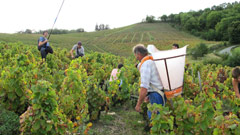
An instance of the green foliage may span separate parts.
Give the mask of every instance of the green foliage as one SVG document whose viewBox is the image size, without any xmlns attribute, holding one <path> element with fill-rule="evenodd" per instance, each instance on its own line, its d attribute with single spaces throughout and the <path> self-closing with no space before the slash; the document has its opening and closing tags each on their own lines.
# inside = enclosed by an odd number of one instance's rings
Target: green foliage
<svg viewBox="0 0 240 135">
<path fill-rule="evenodd" d="M 195 59 L 199 57 L 203 57 L 204 55 L 208 53 L 208 49 L 206 45 L 207 44 L 202 43 L 200 45 L 199 43 L 196 47 L 191 50 L 191 52 L 194 59 L 195 57 Z"/>
<path fill-rule="evenodd" d="M 221 21 L 222 17 L 223 16 L 221 11 L 211 11 L 208 15 L 206 19 L 206 24 L 209 29 L 211 29 L 215 28 L 215 25 L 219 22 Z"/>
<path fill-rule="evenodd" d="M 203 64 L 207 65 L 208 64 L 214 64 L 219 65 L 217 64 L 222 64 L 223 60 L 221 57 L 219 57 L 211 55 L 207 55 L 203 60 Z"/>
<path fill-rule="evenodd" d="M 207 40 L 217 40 L 218 39 L 217 35 L 218 36 L 216 31 L 214 29 L 210 29 L 210 30 L 204 33 L 202 33 L 201 37 Z"/>
<path fill-rule="evenodd" d="M 9 111 L 5 109 L 0 105 L 0 134 L 3 135 L 16 135 L 20 133 L 19 131 L 20 127 L 19 119 L 18 115 L 13 112 Z"/>
<path fill-rule="evenodd" d="M 218 66 L 214 64 L 212 65 L 195 64 L 185 73 L 184 84 L 184 92 L 183 96 L 176 97 L 172 99 L 173 107 L 169 104 L 163 107 L 162 105 L 149 105 L 148 108 L 155 113 L 153 113 L 151 124 L 152 125 L 151 134 L 178 134 L 182 135 L 189 134 L 204 134 L 208 135 L 215 134 L 236 134 L 240 131 L 240 126 L 239 107 L 240 99 L 235 96 L 235 92 L 231 90 L 232 88 L 231 79 L 231 73 L 232 69 L 229 67 L 218 65 Z M 202 90 L 199 89 L 197 71 L 200 71 Z M 157 116 L 156 112 L 160 112 Z"/>
<path fill-rule="evenodd" d="M 169 20 L 170 22 L 174 22 L 175 15 L 174 14 L 170 14 L 169 16 Z"/>
<path fill-rule="evenodd" d="M 166 22 L 167 20 L 167 15 L 163 15 L 160 17 L 161 21 Z"/>
<path fill-rule="evenodd" d="M 92 120 L 98 120 L 100 116 L 100 112 L 106 110 L 117 103 L 123 103 L 130 99 L 130 92 L 134 93 L 137 88 L 138 72 L 134 65 L 135 60 L 109 54 L 97 53 L 86 54 L 86 56 L 71 61 L 67 51 L 63 49 L 54 48 L 55 52 L 56 53 L 48 55 L 46 62 L 42 63 L 39 51 L 34 47 L 25 45 L 21 43 L 16 43 L 12 44 L 2 43 L 0 46 L 1 50 L 0 61 L 0 82 L 1 86 L 0 97 L 3 106 L 20 114 L 25 114 L 21 128 L 22 134 L 60 134 L 73 133 L 88 134 L 88 132 L 91 127 L 91 123 L 87 124 L 87 121 Z M 118 79 L 110 83 L 109 79 L 112 69 L 116 68 L 119 63 L 122 63 L 124 66 L 118 76 Z M 119 90 L 119 85 L 121 79 L 122 81 L 121 90 Z M 27 107 L 32 109 L 26 110 Z"/>
<path fill-rule="evenodd" d="M 138 71 L 134 66 L 135 60 L 105 53 L 99 53 L 95 52 L 74 60 L 70 60 L 67 56 L 68 51 L 65 50 L 61 51 L 57 49 L 53 55 L 49 55 L 46 62 L 41 64 L 41 59 L 36 47 L 27 46 L 20 43 L 11 44 L 3 43 L 0 46 L 0 85 L 1 90 L 0 98 L 4 107 L 10 107 L 7 109 L 16 111 L 16 108 L 22 108 L 21 113 L 25 111 L 29 105 L 31 109 L 27 111 L 29 114 L 21 126 L 22 134 L 87 134 L 93 123 L 87 123 L 88 120 L 97 120 L 101 111 L 107 110 L 116 103 L 120 103 L 127 102 L 132 94 L 137 95 L 139 88 L 139 75 Z M 152 123 L 152 134 L 224 134 L 234 134 L 238 132 L 240 123 L 239 116 L 239 107 L 240 99 L 235 98 L 235 94 L 232 90 L 231 77 L 231 69 L 230 67 L 213 64 L 212 65 L 194 64 L 187 69 L 184 75 L 184 92 L 183 97 L 177 97 L 173 99 L 173 106 L 162 107 L 157 105 L 149 106 L 149 109 L 155 112 L 159 112 L 163 115 L 157 115 L 153 112 Z M 124 67 L 122 68 L 117 80 L 109 82 L 110 73 L 119 63 L 123 63 Z M 201 91 L 198 79 L 198 70 L 201 75 L 202 87 Z M 9 93 L 14 93 L 14 99 L 21 103 L 13 102 Z M 9 84 L 9 81 L 15 81 L 15 88 Z M 119 84 L 122 79 L 121 91 L 119 89 Z M 200 44 L 198 50 L 203 50 Z M 10 106 L 17 106 L 13 110 Z M 22 93 L 22 97 L 17 95 Z M 8 77 L 8 81 L 4 80 Z"/>
<path fill-rule="evenodd" d="M 240 64 L 240 50 L 239 49 L 235 49 L 232 53 L 232 54 L 227 57 L 229 58 L 225 61 L 224 65 L 225 64 L 232 67 L 239 66 Z"/>
<path fill-rule="evenodd" d="M 29 100 L 30 96 L 28 92 L 31 89 L 32 85 L 37 83 L 37 80 L 42 79 L 47 80 L 53 84 L 54 88 L 59 89 L 62 83 L 63 79 L 55 79 L 59 77 L 63 77 L 65 66 L 69 62 L 69 58 L 65 57 L 60 57 L 63 56 L 56 53 L 53 55 L 48 55 L 47 62 L 41 65 L 41 58 L 38 50 L 30 46 L 26 46 L 21 43 L 11 43 L 9 44 L 0 44 L 0 45 L 4 50 L 0 58 L 1 59 L 0 68 L 1 75 L 0 76 L 0 90 L 1 88 L 0 95 L 0 100 L 3 106 L 9 110 L 13 111 L 19 114 L 19 115 L 23 113 L 29 105 Z M 60 52 L 66 57 L 64 50 Z"/>
<path fill-rule="evenodd" d="M 87 73 L 89 82 L 85 82 L 85 83 L 87 90 L 87 102 L 89 106 L 88 105 L 89 108 L 90 120 L 95 120 L 99 119 L 100 111 L 106 110 L 107 111 L 109 107 L 110 107 L 115 104 L 124 102 L 130 99 L 130 90 L 131 90 L 135 87 L 135 83 L 134 81 L 138 77 L 137 70 L 131 62 L 130 60 L 122 58 L 121 57 L 107 54 L 97 53 L 91 53 L 93 54 L 88 54 L 84 57 L 83 57 L 81 62 L 78 62 L 78 64 L 83 66 Z M 121 70 L 120 74 L 118 75 L 118 79 L 111 82 L 107 81 L 110 79 L 110 74 L 112 70 L 112 69 L 116 68 L 119 63 L 122 63 L 124 66 Z M 121 89 L 120 91 L 119 86 L 121 79 L 122 81 Z M 70 67 L 74 64 L 72 63 Z"/>
<path fill-rule="evenodd" d="M 79 118 L 79 123 L 83 124 L 82 123 L 87 120 L 88 106 L 88 105 L 86 102 L 86 87 L 85 83 L 88 84 L 87 75 L 85 71 L 86 70 L 79 70 L 82 69 L 78 66 L 81 66 L 77 63 L 82 61 L 80 59 L 78 60 L 73 60 L 69 68 L 65 71 L 66 77 L 65 77 L 61 87 L 61 89 L 59 93 L 59 102 L 60 110 L 65 114 L 67 114 L 68 119 L 75 119 L 78 117 L 82 118 L 81 119 L 81 121 Z"/>
<path fill-rule="evenodd" d="M 174 122 L 174 118 L 175 117 L 171 116 L 171 112 L 168 107 L 164 107 L 161 105 L 154 104 L 152 105 L 149 104 L 148 107 L 151 112 L 155 112 L 156 113 L 152 113 L 151 122 L 152 126 L 151 130 L 151 134 L 155 135 L 164 134 L 174 134 L 173 129 Z"/>
<path fill-rule="evenodd" d="M 51 29 L 47 30 L 49 33 L 52 32 L 52 34 L 62 34 L 75 33 L 79 33 L 84 32 L 84 29 L 82 28 L 80 28 L 76 30 L 72 30 L 60 29 L 55 29 L 57 28 L 53 29 L 51 32 Z M 39 31 L 35 33 L 41 34 L 45 31 L 39 30 L 41 31 Z M 24 33 L 26 33 L 25 31 Z"/>
<path fill-rule="evenodd" d="M 206 29 L 207 21 L 206 19 L 209 13 L 210 12 L 206 11 L 202 13 L 198 18 L 200 30 L 201 31 Z"/>
<path fill-rule="evenodd" d="M 170 21 L 179 27 L 189 32 L 190 32 L 196 36 L 199 36 L 203 38 L 208 40 L 225 41 L 229 41 L 232 43 L 238 43 L 239 35 L 238 37 L 239 30 L 235 28 L 237 28 L 237 24 L 231 24 L 235 21 L 239 21 L 239 14 L 240 4 L 239 2 L 236 2 L 232 3 L 224 3 L 217 6 L 213 6 L 211 9 L 207 8 L 203 10 L 195 11 L 190 11 L 186 13 L 183 13 L 175 14 L 173 20 L 173 15 L 171 15 L 167 16 L 167 20 L 172 20 Z"/>
<path fill-rule="evenodd" d="M 67 121 L 66 122 L 65 116 L 61 113 L 59 112 L 58 107 L 57 99 L 58 97 L 56 94 L 55 90 L 52 89 L 51 85 L 52 84 L 48 82 L 43 80 L 39 80 L 36 85 L 35 84 L 32 88 L 33 93 L 31 97 L 32 101 L 31 99 L 32 109 L 28 111 L 31 116 L 27 117 L 22 126 L 22 134 L 29 134 L 27 133 L 43 135 L 50 134 L 62 134 L 66 133 L 66 131 L 71 129 L 72 127 L 71 123 L 65 126 L 63 126 Z"/>
<path fill-rule="evenodd" d="M 146 19 L 147 24 L 148 23 L 152 23 L 155 22 L 155 17 L 153 16 L 147 16 Z"/>
<path fill-rule="evenodd" d="M 229 39 L 230 43 L 237 44 L 235 43 L 240 43 L 240 31 L 239 33 L 240 29 L 240 21 L 235 21 L 233 22 L 232 22 L 228 30 L 229 34 Z"/>
<path fill-rule="evenodd" d="M 217 49 L 218 50 L 219 50 L 226 47 L 230 45 L 231 44 L 226 43 L 228 42 L 222 42 L 224 43 L 214 44 L 216 45 L 211 45 L 209 48 L 209 52 L 213 52 L 217 55 L 221 55 L 217 53 L 215 53 Z"/>
<path fill-rule="evenodd" d="M 184 24 L 184 28 L 189 31 L 194 30 L 192 29 L 197 30 L 200 28 L 198 28 L 199 26 L 198 22 L 199 23 L 195 17 L 192 17 L 188 19 Z"/>
<path fill-rule="evenodd" d="M 21 55 L 19 55 L 20 51 L 17 49 L 20 47 L 15 44 L 11 45 L 13 46 L 7 45 L 4 47 L 6 49 L 1 58 L 3 60 L 1 64 L 2 68 L 0 78 L 0 85 L 1 83 L 0 89 L 1 89 L 0 93 L 1 97 L 0 100 L 3 105 L 6 108 L 19 114 L 23 113 L 25 109 L 27 106 L 27 99 L 26 95 L 25 90 L 29 89 L 29 85 L 27 85 L 28 83 L 33 77 L 36 68 L 35 59 L 30 51 L 24 49 L 22 50 L 27 52 L 26 53 Z"/>
<path fill-rule="evenodd" d="M 178 14 L 180 15 L 180 24 L 183 25 L 193 16 L 191 14 L 183 13 Z"/>
</svg>

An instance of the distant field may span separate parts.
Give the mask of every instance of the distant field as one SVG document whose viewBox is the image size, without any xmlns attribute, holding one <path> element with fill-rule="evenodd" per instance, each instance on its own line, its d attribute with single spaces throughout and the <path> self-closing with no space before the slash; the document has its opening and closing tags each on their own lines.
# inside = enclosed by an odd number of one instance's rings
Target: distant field
<svg viewBox="0 0 240 135">
<path fill-rule="evenodd" d="M 136 24 L 120 28 L 115 29 L 96 32 L 90 32 L 69 34 L 55 35 L 51 35 L 50 44 L 56 47 L 63 47 L 69 49 L 78 41 L 82 41 L 84 47 L 87 52 L 94 51 L 103 52 L 107 52 L 123 56 L 127 56 L 131 55 L 132 47 L 137 44 L 140 43 L 147 45 L 150 44 L 154 44 L 159 49 L 170 49 L 173 43 L 177 43 L 182 46 L 189 44 L 191 47 L 201 42 L 209 44 L 213 44 L 216 42 L 206 41 L 201 39 L 193 36 L 184 32 L 176 30 L 166 23 L 139 23 L 141 24 Z M 36 34 L 0 34 L 0 41 L 11 42 L 17 42 L 19 41 L 29 45 L 37 45 L 37 39 L 42 35 Z"/>
</svg>

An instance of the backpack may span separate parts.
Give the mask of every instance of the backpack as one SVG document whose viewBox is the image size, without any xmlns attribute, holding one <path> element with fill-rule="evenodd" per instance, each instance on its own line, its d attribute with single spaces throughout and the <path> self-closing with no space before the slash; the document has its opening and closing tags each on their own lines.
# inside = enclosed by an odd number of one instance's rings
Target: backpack
<svg viewBox="0 0 240 135">
<path fill-rule="evenodd" d="M 46 42 L 44 45 L 40 46 L 39 45 L 39 39 L 40 39 L 39 37 L 37 45 L 39 52 L 43 46 L 44 47 L 46 48 Z"/>
<path fill-rule="evenodd" d="M 163 89 L 165 96 L 166 94 L 167 99 L 169 99 L 178 95 L 182 93 L 182 87 L 180 87 L 171 91 L 167 90 L 165 90 Z M 143 58 L 139 66 L 139 72 L 140 70 L 142 65 L 145 61 L 149 60 L 153 60 L 153 57 L 151 56 L 147 56 Z M 158 90 L 152 85 L 150 85 L 154 88 L 152 89 Z M 163 97 L 163 96 L 161 93 L 160 95 Z"/>
<path fill-rule="evenodd" d="M 39 38 L 38 41 L 37 45 L 39 52 L 41 50 L 41 46 L 39 46 Z"/>
</svg>

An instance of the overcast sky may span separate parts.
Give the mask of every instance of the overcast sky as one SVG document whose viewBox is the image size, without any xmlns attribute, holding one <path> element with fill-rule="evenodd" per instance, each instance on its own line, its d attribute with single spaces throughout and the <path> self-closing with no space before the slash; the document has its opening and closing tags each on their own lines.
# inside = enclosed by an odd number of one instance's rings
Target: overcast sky
<svg viewBox="0 0 240 135">
<path fill-rule="evenodd" d="M 224 3 L 233 2 L 237 0 L 65 0 L 64 4 L 54 28 L 63 29 L 74 29 L 83 28 L 87 31 L 94 31 L 95 25 L 98 24 L 109 24 L 110 28 L 116 28 L 121 27 L 140 22 L 144 18 L 148 15 L 152 15 L 158 18 L 164 14 L 168 15 L 172 13 L 187 12 L 191 10 L 197 11 L 203 9 Z M 52 26 L 63 0 L 0 0 L 0 33 L 14 33 L 18 31 L 23 31 L 27 29 L 36 30 L 36 31 L 41 30 L 50 29 Z"/>
</svg>

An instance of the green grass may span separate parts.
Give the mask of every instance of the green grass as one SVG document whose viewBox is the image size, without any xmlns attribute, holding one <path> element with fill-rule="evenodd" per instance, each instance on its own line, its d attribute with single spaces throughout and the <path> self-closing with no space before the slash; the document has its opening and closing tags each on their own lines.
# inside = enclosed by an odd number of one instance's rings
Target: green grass
<svg viewBox="0 0 240 135">
<path fill-rule="evenodd" d="M 174 43 L 178 43 L 181 46 L 188 44 L 192 47 L 201 42 L 208 44 L 214 44 L 217 42 L 206 41 L 199 38 L 193 36 L 189 34 L 178 30 L 172 27 L 166 23 L 140 23 L 120 28 L 114 29 L 95 32 L 75 33 L 69 34 L 55 35 L 51 35 L 50 44 L 56 47 L 66 48 L 70 50 L 74 44 L 81 40 L 86 51 L 87 52 L 93 51 L 104 52 L 109 52 L 118 55 L 124 56 L 128 56 L 132 55 L 132 47 L 140 43 L 147 45 L 150 44 L 154 44 L 157 48 L 161 50 L 166 49 L 171 49 L 171 45 Z M 24 44 L 33 45 L 37 46 L 37 41 L 41 34 L 0 34 L 0 41 L 11 42 L 16 42 L 20 41 L 24 43 Z"/>
<path fill-rule="evenodd" d="M 240 44 L 237 44 L 237 46 L 231 49 L 231 53 L 232 52 L 236 50 L 240 51 Z"/>
<path fill-rule="evenodd" d="M 91 135 L 148 135 L 151 133 L 144 131 L 144 126 L 145 124 L 141 115 L 137 112 L 134 109 L 130 103 L 129 101 L 128 103 L 111 108 L 109 112 L 115 112 L 115 114 L 111 115 L 108 114 L 104 112 L 102 113 L 99 121 L 93 123 L 93 127 L 91 129 Z"/>
</svg>

